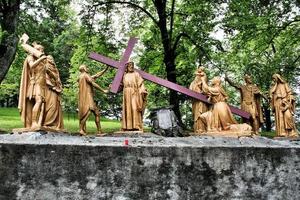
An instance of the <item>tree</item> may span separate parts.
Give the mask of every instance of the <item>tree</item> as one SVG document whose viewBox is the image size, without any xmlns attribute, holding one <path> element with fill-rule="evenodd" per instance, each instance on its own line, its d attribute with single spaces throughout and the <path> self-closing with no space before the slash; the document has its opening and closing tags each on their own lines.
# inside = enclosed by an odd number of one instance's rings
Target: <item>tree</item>
<svg viewBox="0 0 300 200">
<path fill-rule="evenodd" d="M 14 59 L 17 48 L 18 41 L 18 37 L 16 33 L 18 18 L 18 16 L 20 8 L 20 0 L 13 0 L 5 1 L 7 0 L 3 0 L 1 1 L 0 2 L 0 15 L 1 33 L 0 54 L 0 85 L 3 80 L 8 71 L 8 70 Z"/>
<path fill-rule="evenodd" d="M 212 11 L 216 2 L 206 1 L 202 1 L 200 2 L 195 0 L 186 2 L 173 0 L 168 1 L 166 0 L 140 1 L 108 1 L 94 0 L 89 2 L 87 9 L 89 11 L 97 9 L 96 8 L 105 6 L 109 4 L 118 4 L 122 6 L 126 6 L 135 10 L 133 11 L 128 11 L 128 13 L 132 12 L 134 17 L 136 12 L 138 12 L 142 15 L 141 19 L 145 20 L 145 16 L 152 21 L 153 27 L 160 36 L 159 40 L 162 47 L 162 55 L 167 79 L 172 82 L 177 83 L 178 73 L 176 69 L 176 58 L 183 51 L 178 51 L 182 38 L 186 38 L 192 46 L 196 46 L 201 54 L 200 62 L 206 57 L 204 48 L 202 44 L 209 44 L 206 42 L 200 43 L 205 40 L 210 40 L 207 36 L 208 33 L 212 28 L 209 21 L 214 15 Z M 173 110 L 181 122 L 181 117 L 179 103 L 180 98 L 176 92 L 171 90 L 169 93 L 169 104 L 173 106 Z M 199 34 L 194 38 L 196 32 L 200 30 L 206 29 L 204 33 Z M 195 26 L 196 19 L 201 19 L 202 24 Z M 87 15 L 91 15 L 91 11 L 85 14 Z M 135 18 L 134 22 L 136 22 Z"/>
</svg>

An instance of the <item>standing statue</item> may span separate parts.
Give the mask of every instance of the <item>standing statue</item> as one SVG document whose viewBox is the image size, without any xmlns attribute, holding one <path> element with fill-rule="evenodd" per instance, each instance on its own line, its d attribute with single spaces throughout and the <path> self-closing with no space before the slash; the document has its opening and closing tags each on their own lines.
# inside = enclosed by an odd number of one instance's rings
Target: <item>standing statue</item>
<svg viewBox="0 0 300 200">
<path fill-rule="evenodd" d="M 50 55 L 47 56 L 46 71 L 46 78 L 45 99 L 45 117 L 43 121 L 43 126 L 50 127 L 55 129 L 60 130 L 64 128 L 63 120 L 63 116 L 61 103 L 61 96 L 63 88 L 62 89 L 62 84 L 60 78 L 59 72 L 54 61 L 53 57 Z"/>
<path fill-rule="evenodd" d="M 143 113 L 146 106 L 147 98 L 148 93 L 144 85 L 144 81 L 142 77 L 141 77 L 139 73 L 134 71 L 134 63 L 129 61 L 126 65 L 126 71 L 123 77 L 122 83 L 123 89 L 123 95 L 122 118 L 122 131 L 143 131 Z"/>
<path fill-rule="evenodd" d="M 263 97 L 263 95 L 259 88 L 254 84 L 253 84 L 250 76 L 246 74 L 244 77 L 245 83 L 245 85 L 238 85 L 236 84 L 227 77 L 225 79 L 229 84 L 239 90 L 241 95 L 241 109 L 245 111 L 250 113 L 251 116 L 250 123 L 255 134 L 258 134 L 259 129 L 261 125 L 262 125 L 264 121 L 263 118 L 263 114 L 261 106 L 261 97 Z"/>
<path fill-rule="evenodd" d="M 206 112 L 201 115 L 201 118 L 206 125 L 207 127 L 207 131 L 210 132 L 229 130 L 232 124 L 237 124 L 236 120 L 235 120 L 229 107 L 226 102 L 226 101 L 228 97 L 221 85 L 221 79 L 218 77 L 214 77 L 211 82 L 211 86 L 208 86 L 206 82 L 206 77 L 202 75 L 201 80 L 203 81 L 202 86 L 204 92 L 209 96 L 209 100 L 213 105 L 210 111 Z"/>
<path fill-rule="evenodd" d="M 80 125 L 79 123 L 80 129 L 80 135 L 86 135 L 86 122 L 91 112 L 95 115 L 95 122 L 97 129 L 98 135 L 101 135 L 102 133 L 100 121 L 100 112 L 94 100 L 94 91 L 93 87 L 105 93 L 108 93 L 108 90 L 105 90 L 100 87 L 96 82 L 95 84 L 95 80 L 104 74 L 108 68 L 108 67 L 96 74 L 92 76 L 88 73 L 88 69 L 86 65 L 81 65 L 79 68 L 80 73 L 78 81 L 79 83 L 79 102 L 78 100 L 79 114 L 78 112 L 79 117 Z"/>
<path fill-rule="evenodd" d="M 297 137 L 298 135 L 297 131 L 296 130 L 294 117 L 295 107 L 295 99 L 292 93 L 292 91 L 287 82 L 278 74 L 274 74 L 272 77 L 273 81 L 273 84 L 270 90 L 270 94 L 271 102 L 272 109 L 275 114 L 276 132 L 276 136 L 279 137 Z"/>
<path fill-rule="evenodd" d="M 19 102 L 18 107 L 21 115 L 21 119 L 24 124 L 25 128 L 37 129 L 41 127 L 43 122 L 45 105 L 45 99 L 46 77 L 46 71 L 45 66 L 48 58 L 44 54 L 44 47 L 35 43 L 34 42 L 33 47 L 27 44 L 29 37 L 25 34 L 20 38 L 21 45 L 29 54 L 24 61 L 19 94 Z"/>
<path fill-rule="evenodd" d="M 192 101 L 192 109 L 194 125 L 194 132 L 197 133 L 202 133 L 206 131 L 206 127 L 202 120 L 201 120 L 200 116 L 208 110 L 208 108 L 207 104 L 201 101 L 194 99 Z M 195 75 L 196 75 L 194 80 L 193 81 L 190 85 L 189 89 L 199 93 L 204 94 L 203 89 L 203 83 L 201 79 L 202 76 L 205 76 L 204 67 L 201 66 L 196 70 Z M 207 82 L 207 80 L 204 81 Z"/>
</svg>

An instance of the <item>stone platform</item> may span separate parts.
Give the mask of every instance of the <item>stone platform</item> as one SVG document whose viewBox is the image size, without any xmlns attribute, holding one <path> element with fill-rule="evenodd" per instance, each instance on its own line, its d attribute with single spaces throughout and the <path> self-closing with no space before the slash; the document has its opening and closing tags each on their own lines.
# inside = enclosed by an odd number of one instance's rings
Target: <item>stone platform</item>
<svg viewBox="0 0 300 200">
<path fill-rule="evenodd" d="M 38 199 L 42 200 L 67 199 L 78 199 L 148 200 L 223 199 L 300 199 L 300 140 L 273 140 L 262 137 L 246 137 L 234 138 L 203 136 L 197 136 L 182 138 L 166 138 L 149 134 L 136 134 L 114 137 L 83 137 L 54 133 L 9 134 L 0 135 L 0 199 Z"/>
</svg>

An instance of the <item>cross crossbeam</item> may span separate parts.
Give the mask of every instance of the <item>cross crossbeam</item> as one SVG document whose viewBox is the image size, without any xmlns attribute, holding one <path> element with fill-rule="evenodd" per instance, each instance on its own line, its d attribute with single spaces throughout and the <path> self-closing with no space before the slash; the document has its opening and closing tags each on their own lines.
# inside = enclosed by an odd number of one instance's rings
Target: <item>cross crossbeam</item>
<svg viewBox="0 0 300 200">
<path fill-rule="evenodd" d="M 111 88 L 111 92 L 116 93 L 118 91 L 123 75 L 125 71 L 125 65 L 129 58 L 130 54 L 132 51 L 133 47 L 137 40 L 136 38 L 130 38 L 127 49 L 125 51 L 121 60 L 122 61 L 116 61 L 101 55 L 93 52 L 88 57 L 94 60 L 105 64 L 118 69 L 118 71 L 114 79 L 114 81 Z M 156 84 L 160 85 L 191 97 L 206 103 L 210 104 L 206 96 L 200 93 L 198 93 L 187 88 L 177 84 L 161 78 L 155 76 L 145 72 L 141 70 L 135 69 L 143 78 L 152 82 Z M 230 107 L 232 113 L 236 114 L 244 118 L 248 119 L 250 118 L 250 114 L 249 113 L 235 107 L 231 106 Z"/>
</svg>

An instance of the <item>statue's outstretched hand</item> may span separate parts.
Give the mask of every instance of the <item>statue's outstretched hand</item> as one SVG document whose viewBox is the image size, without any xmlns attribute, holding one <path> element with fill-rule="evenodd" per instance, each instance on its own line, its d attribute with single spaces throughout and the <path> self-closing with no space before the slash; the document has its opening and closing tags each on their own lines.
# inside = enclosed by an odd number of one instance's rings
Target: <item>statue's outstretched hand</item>
<svg viewBox="0 0 300 200">
<path fill-rule="evenodd" d="M 25 33 L 21 36 L 20 41 L 20 43 L 25 44 L 28 42 L 29 38 L 29 36 Z"/>
</svg>

